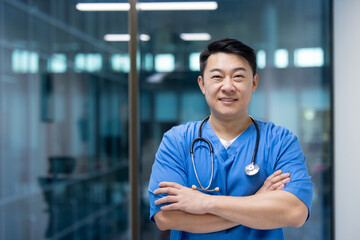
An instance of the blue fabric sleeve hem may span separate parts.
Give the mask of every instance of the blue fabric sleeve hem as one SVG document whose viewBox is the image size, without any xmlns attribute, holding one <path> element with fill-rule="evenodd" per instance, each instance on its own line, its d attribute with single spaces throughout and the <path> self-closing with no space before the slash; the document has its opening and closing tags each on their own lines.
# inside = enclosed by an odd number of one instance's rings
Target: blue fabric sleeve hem
<svg viewBox="0 0 360 240">
<path fill-rule="evenodd" d="M 311 214 L 312 196 L 312 190 L 310 193 L 308 189 L 307 189 L 292 187 L 286 187 L 283 189 L 282 190 L 290 193 L 297 197 L 300 200 L 305 204 L 308 210 L 308 214 L 307 219 L 309 218 Z"/>
<path fill-rule="evenodd" d="M 151 204 L 150 205 L 150 213 L 149 220 L 154 223 L 155 223 L 154 215 L 158 212 L 161 211 L 160 206 L 156 205 L 155 204 L 154 202 L 159 198 L 157 197 L 150 191 L 149 192 L 149 197 L 150 203 L 153 203 Z"/>
</svg>

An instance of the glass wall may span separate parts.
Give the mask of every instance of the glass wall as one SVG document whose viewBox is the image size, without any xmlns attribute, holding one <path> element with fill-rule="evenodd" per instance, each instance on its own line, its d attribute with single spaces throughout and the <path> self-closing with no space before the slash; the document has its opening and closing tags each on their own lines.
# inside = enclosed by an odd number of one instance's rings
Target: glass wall
<svg viewBox="0 0 360 240">
<path fill-rule="evenodd" d="M 76 9 L 77 0 L 60 1 L 56 0 L 0 0 L 0 199 L 0 239 L 35 239 L 128 239 L 128 129 L 128 98 L 127 87 L 128 63 L 120 58 L 127 55 L 128 42 L 107 42 L 104 36 L 111 33 L 127 33 L 128 12 L 85 12 Z"/>
<path fill-rule="evenodd" d="M 0 0 L 0 239 L 64 239 L 129 239 L 128 122 L 128 75 L 130 68 L 128 49 L 128 13 L 126 9 L 107 11 L 86 11 L 77 4 L 106 2 L 127 3 L 127 1 L 71 0 Z M 306 156 L 310 173 L 315 184 L 312 214 L 308 222 L 300 229 L 285 229 L 286 238 L 295 240 L 316 239 L 331 239 L 332 205 L 331 107 L 330 34 L 330 0 L 276 0 L 270 1 L 220 0 L 214 10 L 180 10 L 162 11 L 139 8 L 138 17 L 139 29 L 138 53 L 140 125 L 140 164 L 139 173 L 141 200 L 140 222 L 141 239 L 168 239 L 169 232 L 161 232 L 148 220 L 149 214 L 147 187 L 155 153 L 165 131 L 178 124 L 201 119 L 210 113 L 196 82 L 199 72 L 199 54 L 210 41 L 226 37 L 236 38 L 252 46 L 257 52 L 260 81 L 259 86 L 253 97 L 250 112 L 255 118 L 286 126 L 298 136 Z M 140 3 L 155 2 L 145 0 Z M 176 2 L 170 0 L 156 2 Z"/>
<path fill-rule="evenodd" d="M 147 186 L 155 153 L 165 131 L 169 130 L 172 126 L 194 120 L 200 120 L 210 113 L 201 92 L 197 85 L 197 77 L 199 73 L 198 55 L 210 41 L 227 37 L 236 38 L 253 47 L 257 54 L 259 78 L 259 86 L 253 97 L 250 112 L 253 117 L 287 127 L 297 135 L 307 158 L 307 164 L 315 186 L 312 212 L 310 220 L 300 229 L 289 228 L 285 229 L 286 239 L 300 240 L 315 239 L 331 239 L 332 202 L 331 169 L 332 165 L 331 144 L 331 107 L 330 36 L 330 1 L 316 0 L 306 0 L 286 1 L 282 0 L 268 1 L 255 0 L 251 1 L 223 0 L 217 2 L 218 6 L 216 10 L 150 11 L 139 11 L 139 34 L 148 34 L 150 41 L 140 43 L 141 66 L 140 71 L 141 93 L 141 159 L 142 167 L 140 173 L 142 184 L 142 239 L 168 239 L 169 233 L 159 232 L 154 225 L 148 221 L 149 211 L 148 207 Z M 199 35 L 185 35 L 189 33 L 201 34 L 199 40 Z"/>
</svg>

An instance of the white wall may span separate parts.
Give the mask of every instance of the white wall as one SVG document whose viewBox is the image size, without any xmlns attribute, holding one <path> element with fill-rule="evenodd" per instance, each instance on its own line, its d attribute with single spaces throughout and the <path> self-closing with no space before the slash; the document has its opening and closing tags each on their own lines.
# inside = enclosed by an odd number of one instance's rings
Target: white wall
<svg viewBox="0 0 360 240">
<path fill-rule="evenodd" d="M 347 240 L 360 239 L 360 133 L 360 76 L 359 72 L 360 68 L 360 0 L 334 0 L 334 65 L 335 69 L 334 76 L 334 98 L 335 144 L 335 240 Z"/>
</svg>

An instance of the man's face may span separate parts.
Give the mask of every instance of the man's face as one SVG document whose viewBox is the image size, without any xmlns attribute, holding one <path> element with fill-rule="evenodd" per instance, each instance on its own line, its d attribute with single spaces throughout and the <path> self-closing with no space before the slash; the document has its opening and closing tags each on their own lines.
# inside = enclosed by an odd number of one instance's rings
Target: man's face
<svg viewBox="0 0 360 240">
<path fill-rule="evenodd" d="M 207 102 L 214 117 L 231 120 L 243 117 L 248 115 L 248 109 L 252 94 L 256 89 L 258 82 L 258 75 L 253 76 L 252 70 L 247 60 L 239 55 L 219 52 L 220 53 L 213 54 L 209 56 L 206 67 L 204 71 L 204 76 L 197 79 L 201 90 L 205 96 Z"/>
</svg>

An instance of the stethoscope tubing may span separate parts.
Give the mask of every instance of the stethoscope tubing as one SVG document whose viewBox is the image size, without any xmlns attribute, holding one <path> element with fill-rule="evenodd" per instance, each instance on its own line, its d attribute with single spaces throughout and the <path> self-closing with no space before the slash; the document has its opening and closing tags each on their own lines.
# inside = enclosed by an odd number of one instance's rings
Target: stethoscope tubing
<svg viewBox="0 0 360 240">
<path fill-rule="evenodd" d="M 210 116 L 206 116 L 208 117 L 204 118 L 200 125 L 198 132 L 198 137 L 194 139 L 191 143 L 190 152 L 192 160 L 192 163 L 195 175 L 199 184 L 200 188 L 199 188 L 194 185 L 193 184 L 192 189 L 197 189 L 198 190 L 211 192 L 214 191 L 219 191 L 219 187 L 217 187 L 211 190 L 209 189 L 212 183 L 214 171 L 214 170 L 213 148 L 211 142 L 209 140 L 202 137 L 202 127 L 205 122 L 210 118 Z M 199 141 L 207 142 L 206 143 L 209 147 L 210 154 L 211 158 L 211 174 L 208 186 L 204 188 L 198 176 L 198 175 L 195 164 L 194 155 L 194 144 Z M 256 129 L 257 134 L 256 137 L 256 142 L 253 155 L 252 158 L 251 163 L 245 167 L 245 171 L 246 175 L 251 176 L 256 175 L 259 171 L 259 167 L 255 162 L 258 149 L 260 134 L 258 125 L 256 121 L 253 117 L 249 116 L 254 124 Z"/>
<path fill-rule="evenodd" d="M 253 117 L 250 116 L 250 117 L 256 128 L 256 132 L 257 134 L 255 148 L 253 154 L 252 160 L 251 163 L 254 164 L 255 164 L 255 161 L 257 153 L 259 142 L 260 136 L 259 129 L 258 125 L 256 121 Z"/>
</svg>

